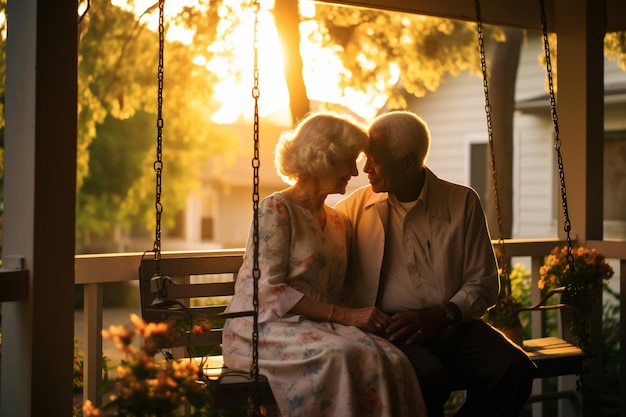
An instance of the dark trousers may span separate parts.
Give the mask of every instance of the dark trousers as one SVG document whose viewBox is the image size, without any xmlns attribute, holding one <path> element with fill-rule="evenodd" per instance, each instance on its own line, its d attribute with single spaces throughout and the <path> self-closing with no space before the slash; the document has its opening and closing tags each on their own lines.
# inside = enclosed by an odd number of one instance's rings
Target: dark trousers
<svg viewBox="0 0 626 417">
<path fill-rule="evenodd" d="M 535 366 L 525 353 L 495 329 L 479 319 L 448 328 L 432 339 L 421 345 L 414 344 L 408 345 L 403 342 L 395 343 L 407 356 L 415 368 L 430 417 L 443 417 L 443 406 L 453 390 L 467 390 L 466 402 L 457 413 L 456 417 L 518 417 L 531 391 Z"/>
</svg>

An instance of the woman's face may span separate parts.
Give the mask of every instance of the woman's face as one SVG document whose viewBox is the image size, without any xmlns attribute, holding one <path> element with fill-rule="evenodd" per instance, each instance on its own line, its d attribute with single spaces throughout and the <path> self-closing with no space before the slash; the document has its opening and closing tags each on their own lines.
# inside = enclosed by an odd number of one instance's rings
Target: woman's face
<svg viewBox="0 0 626 417">
<path fill-rule="evenodd" d="M 320 184 L 324 190 L 328 190 L 328 194 L 345 194 L 347 185 L 351 178 L 358 175 L 357 165 L 355 160 L 351 160 L 347 161 L 344 161 L 334 166 L 332 170 L 322 177 L 320 179 Z"/>
</svg>

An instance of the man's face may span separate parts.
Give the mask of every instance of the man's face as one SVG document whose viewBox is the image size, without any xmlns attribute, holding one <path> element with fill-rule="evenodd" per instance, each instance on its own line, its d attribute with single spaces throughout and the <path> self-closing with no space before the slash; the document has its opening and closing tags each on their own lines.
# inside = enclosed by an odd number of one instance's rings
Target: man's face
<svg viewBox="0 0 626 417">
<path fill-rule="evenodd" d="M 380 132 L 375 129 L 370 132 L 370 142 L 369 147 L 365 153 L 367 159 L 363 169 L 367 175 L 374 192 L 389 192 L 395 194 L 396 190 L 402 183 L 402 179 L 405 175 L 404 164 L 400 161 L 395 160 L 390 156 L 386 146 L 386 138 Z"/>
</svg>

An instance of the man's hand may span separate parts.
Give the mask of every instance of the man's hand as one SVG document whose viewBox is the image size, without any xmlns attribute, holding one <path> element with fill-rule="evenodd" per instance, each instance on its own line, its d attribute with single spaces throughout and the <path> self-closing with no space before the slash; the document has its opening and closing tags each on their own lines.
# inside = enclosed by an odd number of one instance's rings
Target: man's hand
<svg viewBox="0 0 626 417">
<path fill-rule="evenodd" d="M 393 342 L 399 340 L 406 339 L 406 344 L 417 343 L 421 343 L 433 337 L 450 324 L 446 311 L 442 306 L 431 310 L 411 311 L 398 312 L 391 317 L 391 321 L 385 332 L 389 340 Z"/>
</svg>

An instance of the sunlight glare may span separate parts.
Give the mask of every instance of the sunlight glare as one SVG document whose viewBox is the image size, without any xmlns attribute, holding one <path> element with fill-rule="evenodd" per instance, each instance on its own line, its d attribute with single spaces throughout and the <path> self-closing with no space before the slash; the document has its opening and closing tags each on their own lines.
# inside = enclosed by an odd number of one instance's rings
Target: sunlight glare
<svg viewBox="0 0 626 417">
<path fill-rule="evenodd" d="M 348 87 L 343 90 L 339 87 L 341 73 L 350 78 L 351 74 L 346 70 L 340 57 L 342 52 L 340 48 L 330 49 L 321 46 L 322 41 L 317 22 L 310 20 L 301 24 L 302 38 L 300 49 L 303 55 L 304 65 L 303 75 L 307 89 L 308 99 L 325 103 L 333 103 L 344 107 L 364 119 L 374 118 L 376 109 L 380 107 L 380 103 L 384 104 L 387 97 L 376 92 L 360 92 Z"/>
<path fill-rule="evenodd" d="M 224 7 L 220 12 L 223 16 L 218 26 L 223 25 L 222 31 L 236 20 L 240 21 L 226 40 L 217 41 L 211 48 L 217 55 L 208 61 L 203 57 L 196 57 L 193 62 L 216 74 L 220 81 L 214 85 L 213 99 L 222 105 L 211 117 L 216 123 L 227 124 L 242 120 L 252 120 L 254 111 L 252 89 L 254 80 L 253 63 L 254 58 L 253 45 L 254 13 L 251 7 L 241 8 L 241 0 L 224 0 Z M 301 40 L 300 49 L 304 63 L 303 75 L 309 101 L 338 104 L 366 119 L 374 116 L 377 108 L 384 104 L 386 98 L 375 91 L 359 92 L 347 87 L 343 92 L 339 86 L 340 74 L 347 74 L 341 59 L 342 50 L 323 48 L 318 23 L 314 20 L 316 4 L 313 0 L 300 0 L 301 29 Z M 259 74 L 259 112 L 262 117 L 271 116 L 290 126 L 289 95 L 283 72 L 285 58 L 273 18 L 273 1 L 264 1 L 259 12 L 258 54 Z M 180 11 L 183 6 L 204 7 L 201 0 L 167 0 L 165 4 L 165 15 L 171 16 Z M 177 40 L 188 44 L 192 38 L 192 33 L 170 26 L 167 35 L 168 40 Z M 140 15 L 156 0 L 135 0 L 135 13 Z M 157 13 L 142 17 L 152 30 L 156 30 L 158 23 Z M 130 10 L 129 0 L 111 0 L 119 6 Z M 234 11 L 240 13 L 236 19 L 229 20 L 227 13 Z M 234 50 L 232 55 L 220 56 L 219 51 Z M 362 62 L 367 67 L 375 64 L 368 62 Z"/>
<path fill-rule="evenodd" d="M 214 59 L 205 64 L 208 70 L 216 72 L 221 79 L 214 87 L 213 97 L 224 105 L 213 115 L 213 120 L 218 123 L 232 123 L 242 118 L 248 120 L 252 119 L 254 110 L 252 97 L 254 53 L 253 46 L 254 14 L 252 10 L 246 9 L 240 17 L 242 23 L 235 28 L 233 33 L 234 51 L 233 61 L 229 64 L 240 70 L 242 79 L 237 79 L 237 74 L 229 74 L 226 65 L 218 59 Z M 261 116 L 265 117 L 281 111 L 285 111 L 289 102 L 288 90 L 283 75 L 284 55 L 274 22 L 273 15 L 267 9 L 261 9 L 259 14 L 258 53 L 259 77 L 259 111 Z"/>
</svg>

